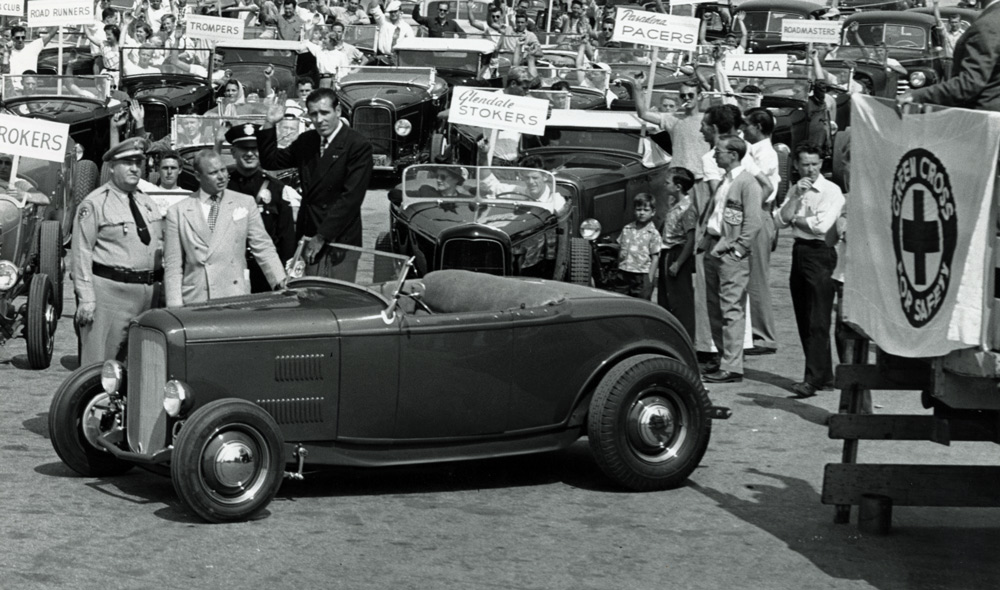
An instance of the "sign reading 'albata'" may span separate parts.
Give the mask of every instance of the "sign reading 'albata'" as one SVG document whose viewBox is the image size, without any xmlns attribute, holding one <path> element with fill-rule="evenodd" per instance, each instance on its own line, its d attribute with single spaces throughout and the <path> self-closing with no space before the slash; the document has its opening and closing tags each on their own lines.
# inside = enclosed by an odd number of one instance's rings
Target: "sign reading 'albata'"
<svg viewBox="0 0 1000 590">
<path fill-rule="evenodd" d="M 782 20 L 781 41 L 790 42 L 802 42 L 829 43 L 836 44 L 840 42 L 841 23 L 836 21 L 804 20 Z"/>
<path fill-rule="evenodd" d="M 56 162 L 63 161 L 68 140 L 69 130 L 69 124 L 0 114 L 0 153 L 9 154 L 14 154 Z"/>
<path fill-rule="evenodd" d="M 28 27 L 77 25 L 95 20 L 94 11 L 94 3 L 89 0 L 32 0 L 28 7 Z"/>
<path fill-rule="evenodd" d="M 759 77 L 788 78 L 788 56 L 784 54 L 747 54 L 739 56 L 727 56 L 725 62 L 725 72 L 727 76 L 742 77 Z"/>
<path fill-rule="evenodd" d="M 697 46 L 700 22 L 697 18 L 652 12 L 618 7 L 616 11 L 615 25 L 612 37 L 613 41 L 623 42 L 681 50 L 695 50 Z"/>
<path fill-rule="evenodd" d="M 20 16 L 24 14 L 24 0 L 2 0 L 0 3 L 0 15 L 5 15 Z"/>
<path fill-rule="evenodd" d="M 449 115 L 449 124 L 464 124 L 491 129 L 498 129 L 536 135 L 543 135 L 548 112 L 549 100 L 509 95 L 501 92 L 483 90 L 467 87 L 454 87 Z"/>
<path fill-rule="evenodd" d="M 244 22 L 239 19 L 235 19 L 197 15 L 188 15 L 186 22 L 186 37 L 216 41 L 242 40 L 244 36 Z"/>
</svg>

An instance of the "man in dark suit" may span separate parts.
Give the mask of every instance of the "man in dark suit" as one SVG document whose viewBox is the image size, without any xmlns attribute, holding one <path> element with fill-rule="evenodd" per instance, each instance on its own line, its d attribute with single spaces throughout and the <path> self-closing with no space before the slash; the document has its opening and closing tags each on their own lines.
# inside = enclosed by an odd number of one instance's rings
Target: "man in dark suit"
<svg viewBox="0 0 1000 590">
<path fill-rule="evenodd" d="M 331 88 L 318 88 L 306 98 L 307 112 L 314 128 L 303 133 L 286 148 L 278 148 L 274 124 L 283 119 L 284 105 L 273 105 L 267 113 L 268 121 L 257 134 L 262 164 L 267 169 L 298 167 L 301 182 L 302 202 L 296 225 L 296 237 L 311 236 L 302 253 L 307 264 L 306 274 L 314 276 L 322 276 L 350 281 L 355 279 L 359 253 L 327 248 L 326 244 L 330 242 L 362 246 L 361 206 L 373 171 L 372 144 L 357 132 L 341 122 L 339 99 Z"/>
<path fill-rule="evenodd" d="M 951 77 L 937 84 L 903 93 L 897 100 L 900 105 L 912 102 L 928 103 L 981 110 L 1000 111 L 1000 6 L 1000 1 L 992 0 L 958 41 L 954 50 Z"/>
</svg>

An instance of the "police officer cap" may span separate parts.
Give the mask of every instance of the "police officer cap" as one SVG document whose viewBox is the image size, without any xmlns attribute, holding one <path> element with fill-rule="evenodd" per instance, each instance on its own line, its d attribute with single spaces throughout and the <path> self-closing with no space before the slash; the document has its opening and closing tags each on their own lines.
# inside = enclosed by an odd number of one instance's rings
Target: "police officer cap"
<svg viewBox="0 0 1000 590">
<path fill-rule="evenodd" d="M 103 161 L 107 162 L 145 157 L 146 153 L 149 148 L 150 144 L 145 138 L 131 138 L 121 142 L 107 151 L 103 157 Z"/>
<path fill-rule="evenodd" d="M 224 138 L 232 145 L 238 147 L 248 147 L 257 145 L 256 126 L 249 124 L 236 125 L 227 130 Z"/>
</svg>

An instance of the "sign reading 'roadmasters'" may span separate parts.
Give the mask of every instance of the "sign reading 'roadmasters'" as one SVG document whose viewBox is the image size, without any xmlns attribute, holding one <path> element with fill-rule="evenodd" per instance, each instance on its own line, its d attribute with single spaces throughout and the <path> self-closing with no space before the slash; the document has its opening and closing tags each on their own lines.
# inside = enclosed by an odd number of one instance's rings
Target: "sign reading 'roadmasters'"
<svg viewBox="0 0 1000 590">
<path fill-rule="evenodd" d="M 840 42 L 841 23 L 836 21 L 802 20 L 782 20 L 781 41 L 792 42 L 810 42 L 836 44 Z"/>
<path fill-rule="evenodd" d="M 535 135 L 543 135 L 549 107 L 549 100 L 509 95 L 495 91 L 488 91 L 467 87 L 454 87 L 448 121 L 453 124 L 465 124 L 483 128 L 504 130 Z"/>
</svg>

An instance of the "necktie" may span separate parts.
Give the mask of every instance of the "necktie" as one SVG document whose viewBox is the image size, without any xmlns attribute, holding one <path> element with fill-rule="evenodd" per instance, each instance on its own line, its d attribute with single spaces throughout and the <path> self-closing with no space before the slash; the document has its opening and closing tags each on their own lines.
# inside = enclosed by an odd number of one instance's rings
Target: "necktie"
<svg viewBox="0 0 1000 590">
<path fill-rule="evenodd" d="M 219 198 L 218 194 L 215 194 L 210 197 L 210 209 L 208 219 L 208 224 L 210 231 L 214 232 L 219 210 Z"/>
<path fill-rule="evenodd" d="M 134 193 L 128 192 L 129 208 L 135 222 L 137 233 L 141 241 L 145 245 L 149 245 L 151 240 L 150 233 L 145 221 L 136 202 Z"/>
</svg>

